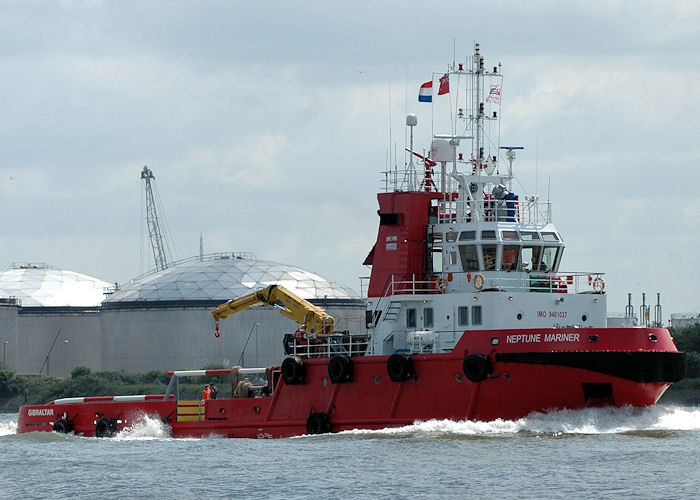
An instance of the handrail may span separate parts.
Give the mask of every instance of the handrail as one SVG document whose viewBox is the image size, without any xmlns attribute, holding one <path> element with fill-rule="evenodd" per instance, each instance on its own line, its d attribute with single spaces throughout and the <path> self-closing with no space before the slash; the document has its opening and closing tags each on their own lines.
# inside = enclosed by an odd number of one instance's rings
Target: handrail
<svg viewBox="0 0 700 500">
<path fill-rule="evenodd" d="M 390 281 L 390 287 L 380 299 L 396 295 L 408 295 L 470 292 L 475 293 L 501 291 L 543 293 L 571 293 L 575 294 L 586 293 L 602 294 L 605 290 L 604 273 L 566 272 L 551 273 L 525 272 L 508 272 L 498 271 L 481 273 L 475 272 L 452 272 L 434 276 L 430 279 L 421 279 L 416 275 L 392 275 Z M 475 281 L 476 276 L 482 277 Z"/>
</svg>

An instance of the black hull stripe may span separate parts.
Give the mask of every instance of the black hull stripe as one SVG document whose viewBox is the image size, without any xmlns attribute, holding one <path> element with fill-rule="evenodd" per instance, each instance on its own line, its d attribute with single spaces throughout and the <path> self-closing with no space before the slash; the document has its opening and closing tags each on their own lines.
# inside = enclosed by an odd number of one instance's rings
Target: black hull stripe
<svg viewBox="0 0 700 500">
<path fill-rule="evenodd" d="M 614 351 L 610 352 L 536 352 L 514 353 L 495 353 L 495 362 L 549 365 L 569 367 L 583 369 L 597 372 L 638 382 L 674 383 L 682 379 L 686 376 L 687 365 L 686 354 L 681 352 L 659 352 L 641 351 L 627 352 Z"/>
</svg>

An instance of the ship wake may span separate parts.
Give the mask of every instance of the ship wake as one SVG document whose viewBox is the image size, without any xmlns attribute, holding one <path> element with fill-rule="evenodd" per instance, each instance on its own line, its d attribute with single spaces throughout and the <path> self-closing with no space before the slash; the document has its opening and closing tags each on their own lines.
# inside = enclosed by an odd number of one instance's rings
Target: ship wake
<svg viewBox="0 0 700 500">
<path fill-rule="evenodd" d="M 359 430 L 345 431 L 342 435 L 361 435 L 371 437 L 478 437 L 519 435 L 550 436 L 608 434 L 638 434 L 653 437 L 663 437 L 674 431 L 685 431 L 700 430 L 700 408 L 674 407 L 657 406 L 642 408 L 625 407 L 619 408 L 590 408 L 579 410 L 563 410 L 544 413 L 532 413 L 526 417 L 515 420 L 505 420 L 499 419 L 487 422 L 474 421 L 429 420 L 402 427 L 375 430 Z"/>
</svg>

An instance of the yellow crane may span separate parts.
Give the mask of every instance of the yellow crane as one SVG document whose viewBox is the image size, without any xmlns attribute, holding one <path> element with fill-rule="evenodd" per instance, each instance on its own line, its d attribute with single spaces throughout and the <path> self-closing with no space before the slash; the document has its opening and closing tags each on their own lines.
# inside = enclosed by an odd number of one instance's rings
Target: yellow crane
<svg viewBox="0 0 700 500">
<path fill-rule="evenodd" d="M 226 302 L 216 307 L 212 312 L 213 316 L 217 322 L 231 315 L 253 306 L 260 305 L 277 306 L 282 314 L 296 321 L 307 335 L 329 335 L 334 333 L 334 318 L 323 309 L 298 296 L 280 285 L 273 284 L 241 297 Z"/>
</svg>

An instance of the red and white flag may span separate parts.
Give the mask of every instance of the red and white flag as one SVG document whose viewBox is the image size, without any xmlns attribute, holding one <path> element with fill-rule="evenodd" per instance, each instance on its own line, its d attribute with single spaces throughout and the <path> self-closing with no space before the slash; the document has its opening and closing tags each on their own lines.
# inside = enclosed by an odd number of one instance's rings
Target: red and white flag
<svg viewBox="0 0 700 500">
<path fill-rule="evenodd" d="M 500 103 L 501 97 L 501 86 L 500 84 L 495 86 L 491 86 L 488 98 L 486 100 L 487 102 L 491 102 Z"/>
</svg>

